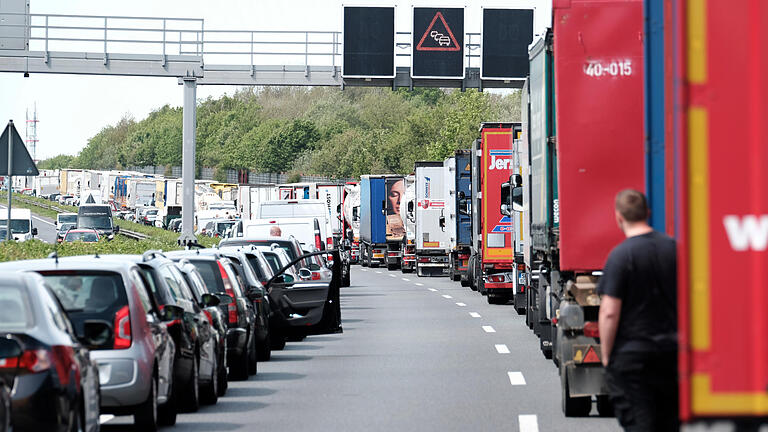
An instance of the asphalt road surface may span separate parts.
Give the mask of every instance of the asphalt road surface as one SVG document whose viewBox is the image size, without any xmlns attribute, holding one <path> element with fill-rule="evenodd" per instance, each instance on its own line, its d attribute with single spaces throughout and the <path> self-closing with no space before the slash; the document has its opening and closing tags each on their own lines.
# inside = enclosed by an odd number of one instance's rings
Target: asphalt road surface
<svg viewBox="0 0 768 432">
<path fill-rule="evenodd" d="M 54 224 L 55 221 L 46 217 L 42 217 L 33 213 L 32 216 L 32 226 L 38 228 L 38 234 L 37 238 L 43 241 L 51 244 L 56 243 L 56 235 L 57 231 Z M 0 211 L 7 211 L 7 205 L 0 205 Z"/>
<path fill-rule="evenodd" d="M 598 418 L 595 407 L 590 418 L 564 418 L 560 406 L 560 383 L 556 367 L 540 353 L 537 339 L 511 306 L 491 306 L 481 296 L 445 278 L 423 278 L 380 269 L 365 269 L 354 265 L 351 287 L 342 289 L 343 334 L 307 337 L 303 342 L 288 343 L 284 351 L 274 351 L 271 362 L 259 362 L 257 375 L 244 382 L 231 382 L 228 393 L 215 406 L 204 406 L 195 414 L 180 414 L 174 430 L 183 431 L 472 431 L 620 431 L 615 418 Z M 103 416 L 103 431 L 131 430 L 129 417 Z"/>
</svg>

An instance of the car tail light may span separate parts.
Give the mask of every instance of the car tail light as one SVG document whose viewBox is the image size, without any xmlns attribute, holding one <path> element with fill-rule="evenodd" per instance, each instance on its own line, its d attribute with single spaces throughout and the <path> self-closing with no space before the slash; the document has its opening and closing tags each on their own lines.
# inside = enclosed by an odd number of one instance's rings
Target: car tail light
<svg viewBox="0 0 768 432">
<path fill-rule="evenodd" d="M 583 332 L 584 336 L 596 338 L 600 338 L 598 322 L 593 321 L 591 322 L 586 322 L 584 323 Z"/>
<path fill-rule="evenodd" d="M 505 278 L 503 275 L 489 275 L 488 278 L 489 282 L 500 283 L 500 282 L 504 282 Z"/>
<path fill-rule="evenodd" d="M 389 253 L 388 251 L 388 256 L 392 257 L 393 256 L 398 256 L 399 254 L 399 252 L 394 251 L 390 251 Z"/>
<path fill-rule="evenodd" d="M 430 261 L 428 257 L 422 257 L 418 259 L 418 262 L 423 263 L 428 263 Z"/>
<path fill-rule="evenodd" d="M 238 323 L 238 316 L 236 303 L 236 299 L 233 287 L 229 277 L 226 271 L 220 261 L 217 262 L 220 272 L 222 278 L 226 293 L 232 297 L 233 302 L 227 305 L 228 315 L 228 321 L 230 324 L 234 324 Z"/>
<path fill-rule="evenodd" d="M 312 272 L 311 275 L 311 280 L 320 280 L 321 278 L 321 276 L 319 272 Z"/>
<path fill-rule="evenodd" d="M 37 350 L 25 350 L 20 357 L 14 358 L 7 358 L 0 361 L 0 370 L 7 369 L 20 369 L 32 373 L 39 372 L 50 369 L 52 362 L 49 352 L 43 349 L 39 349 Z"/>
<path fill-rule="evenodd" d="M 70 379 L 70 371 L 75 370 L 75 379 L 78 384 L 80 382 L 79 369 L 76 362 L 74 360 L 74 351 L 71 346 L 60 345 L 60 346 L 52 346 L 53 359 L 53 363 L 62 386 L 68 386 Z"/>
<path fill-rule="evenodd" d="M 332 237 L 328 237 L 326 240 L 326 245 L 328 248 L 332 248 L 333 244 L 333 239 Z"/>
<path fill-rule="evenodd" d="M 518 264 L 517 266 L 517 270 L 520 271 L 525 271 L 525 268 L 526 270 L 525 264 Z"/>
<path fill-rule="evenodd" d="M 130 347 L 132 342 L 131 331 L 130 315 L 128 306 L 124 306 L 115 314 L 114 325 L 114 340 L 113 349 L 126 349 Z"/>
<path fill-rule="evenodd" d="M 469 255 L 467 254 L 459 254 L 458 257 L 458 259 L 463 260 L 469 259 Z"/>
</svg>

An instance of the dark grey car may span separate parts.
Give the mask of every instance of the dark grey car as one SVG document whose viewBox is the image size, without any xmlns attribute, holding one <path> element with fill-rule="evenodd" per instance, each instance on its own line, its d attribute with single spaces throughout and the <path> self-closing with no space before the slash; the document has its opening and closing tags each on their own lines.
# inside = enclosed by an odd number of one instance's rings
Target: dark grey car
<svg viewBox="0 0 768 432">
<path fill-rule="evenodd" d="M 103 345 L 92 348 L 91 355 L 98 365 L 101 389 L 101 412 L 119 415 L 133 415 L 136 424 L 143 430 L 155 430 L 158 424 L 174 424 L 176 419 L 175 405 L 168 404 L 173 384 L 172 369 L 175 347 L 166 327 L 166 322 L 179 318 L 182 314 L 179 308 L 170 307 L 160 311 L 139 268 L 132 262 L 100 259 L 97 255 L 9 262 L 0 264 L 0 273 L 17 270 L 32 271 L 41 274 L 61 303 L 71 320 L 76 332 L 82 333 L 86 322 L 92 320 L 105 321 L 111 325 L 113 336 Z"/>
</svg>

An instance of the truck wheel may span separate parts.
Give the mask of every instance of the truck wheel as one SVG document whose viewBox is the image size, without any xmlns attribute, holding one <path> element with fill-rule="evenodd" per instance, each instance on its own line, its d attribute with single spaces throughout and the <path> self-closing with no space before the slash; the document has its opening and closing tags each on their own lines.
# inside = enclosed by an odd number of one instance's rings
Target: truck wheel
<svg viewBox="0 0 768 432">
<path fill-rule="evenodd" d="M 365 253 L 367 248 L 361 247 L 360 252 L 359 262 L 362 267 L 367 267 L 368 265 L 367 258 L 366 260 L 367 253 Z"/>
<path fill-rule="evenodd" d="M 388 262 L 387 266 L 387 270 L 392 271 L 396 270 L 398 268 L 397 264 L 389 264 Z"/>
<path fill-rule="evenodd" d="M 460 285 L 463 287 L 471 287 L 471 285 L 469 281 L 463 278 L 460 278 Z"/>
<path fill-rule="evenodd" d="M 598 395 L 597 398 L 597 408 L 598 412 L 601 417 L 614 417 L 614 410 L 613 405 L 608 395 Z"/>
<path fill-rule="evenodd" d="M 451 277 L 453 281 L 460 281 L 461 279 L 461 273 L 460 273 L 453 271 L 451 273 Z"/>
<path fill-rule="evenodd" d="M 571 397 L 569 394 L 569 386 L 566 368 L 561 368 L 560 372 L 562 396 L 562 406 L 563 412 L 566 417 L 583 417 L 588 416 L 591 410 L 591 397 Z"/>
</svg>

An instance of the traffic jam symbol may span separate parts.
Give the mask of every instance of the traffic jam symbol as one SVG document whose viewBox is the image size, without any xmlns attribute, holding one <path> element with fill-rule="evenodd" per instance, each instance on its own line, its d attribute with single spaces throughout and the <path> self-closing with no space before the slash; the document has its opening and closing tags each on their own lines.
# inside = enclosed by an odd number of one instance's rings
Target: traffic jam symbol
<svg viewBox="0 0 768 432">
<path fill-rule="evenodd" d="M 441 12 L 437 12 L 422 37 L 416 48 L 417 51 L 459 51 L 461 48 Z"/>
</svg>

